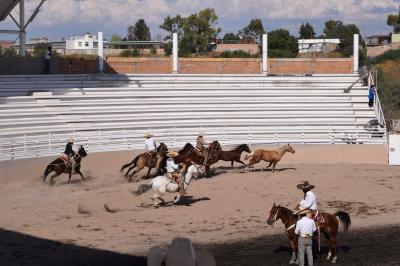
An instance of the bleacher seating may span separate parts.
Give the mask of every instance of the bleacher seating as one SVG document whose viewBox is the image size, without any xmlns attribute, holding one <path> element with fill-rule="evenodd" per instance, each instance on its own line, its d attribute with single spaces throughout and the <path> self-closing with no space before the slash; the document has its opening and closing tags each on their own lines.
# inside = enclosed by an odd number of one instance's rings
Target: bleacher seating
<svg viewBox="0 0 400 266">
<path fill-rule="evenodd" d="M 41 76 L 0 76 L 0 160 L 59 154 L 62 150 L 68 137 L 74 136 L 77 144 L 84 144 L 89 151 L 143 149 L 143 133 L 152 132 L 158 142 L 164 142 L 171 148 L 181 147 L 187 142 L 194 142 L 198 131 L 206 131 L 205 140 L 219 140 L 222 145 L 288 143 L 386 143 L 386 129 L 382 127 L 369 127 L 369 121 L 376 119 L 375 111 L 367 106 L 368 89 L 359 81 L 349 93 L 344 93 L 344 89 L 357 80 L 357 74 L 342 75 L 292 76 L 286 77 L 267 77 L 259 75 L 67 75 Z"/>
</svg>

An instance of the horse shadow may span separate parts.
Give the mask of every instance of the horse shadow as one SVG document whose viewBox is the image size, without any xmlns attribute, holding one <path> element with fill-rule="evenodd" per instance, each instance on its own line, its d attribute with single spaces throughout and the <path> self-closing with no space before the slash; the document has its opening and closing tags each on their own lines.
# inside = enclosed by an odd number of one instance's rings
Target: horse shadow
<svg viewBox="0 0 400 266">
<path fill-rule="evenodd" d="M 173 201 L 164 202 L 159 204 L 160 207 L 164 207 L 179 206 L 191 206 L 195 203 L 202 201 L 210 200 L 211 199 L 207 197 L 195 198 L 192 196 L 184 196 L 182 197 L 181 197 L 180 201 L 174 204 L 173 205 Z"/>
<path fill-rule="evenodd" d="M 248 171 L 250 172 L 272 172 L 272 168 L 258 168 L 256 169 L 252 169 Z M 297 170 L 297 168 L 291 167 L 288 167 L 284 168 L 275 168 L 275 171 L 278 172 L 290 170 Z M 247 171 L 242 171 L 240 172 L 244 173 Z"/>
<path fill-rule="evenodd" d="M 329 251 L 329 247 L 325 245 L 323 245 L 321 246 L 321 250 L 320 253 L 317 249 L 317 245 L 315 244 L 313 244 L 313 254 L 315 258 L 324 257 Z M 290 254 L 291 253 L 291 249 L 289 246 L 285 246 L 281 245 L 272 252 L 275 254 L 282 253 L 286 253 Z M 351 247 L 349 246 L 337 246 L 339 247 L 337 248 L 345 253 L 349 253 L 347 252 L 351 251 Z"/>
<path fill-rule="evenodd" d="M 203 179 L 212 178 L 217 176 L 221 174 L 227 173 L 227 171 L 216 171 L 216 169 L 212 169 L 214 170 L 210 170 L 207 175 L 201 175 L 203 176 L 197 179 Z"/>
<path fill-rule="evenodd" d="M 80 179 L 82 178 L 78 175 L 75 175 L 75 179 L 73 175 L 70 182 L 67 180 L 60 182 L 55 182 L 53 185 L 61 186 L 62 185 L 80 184 L 91 181 L 95 179 L 95 177 L 88 175 L 90 176 L 85 176 L 85 179 Z M 51 185 L 50 182 L 49 184 Z M 68 177 L 67 178 L 68 180 Z"/>
</svg>

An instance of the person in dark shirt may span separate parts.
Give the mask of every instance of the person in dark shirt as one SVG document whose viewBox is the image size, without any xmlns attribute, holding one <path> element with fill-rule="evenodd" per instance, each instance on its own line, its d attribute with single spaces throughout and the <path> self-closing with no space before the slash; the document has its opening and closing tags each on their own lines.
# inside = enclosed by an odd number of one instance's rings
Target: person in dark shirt
<svg viewBox="0 0 400 266">
<path fill-rule="evenodd" d="M 370 108 L 374 106 L 375 89 L 375 88 L 374 84 L 373 86 L 372 84 L 369 89 L 369 92 L 368 97 L 369 101 L 368 105 Z"/>
<path fill-rule="evenodd" d="M 74 138 L 69 138 L 65 148 L 64 154 L 68 156 L 69 161 L 69 165 L 74 171 L 75 166 L 73 156 L 74 158 L 75 152 L 73 149 Z"/>
</svg>

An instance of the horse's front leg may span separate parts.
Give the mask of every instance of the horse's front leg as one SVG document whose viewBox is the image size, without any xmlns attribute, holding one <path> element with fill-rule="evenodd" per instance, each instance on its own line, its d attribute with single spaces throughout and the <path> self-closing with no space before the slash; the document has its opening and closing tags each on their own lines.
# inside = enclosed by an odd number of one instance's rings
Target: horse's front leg
<svg viewBox="0 0 400 266">
<path fill-rule="evenodd" d="M 179 193 L 176 197 L 173 203 L 174 204 L 178 203 L 179 202 L 181 198 L 181 194 Z"/>
<path fill-rule="evenodd" d="M 235 162 L 237 162 L 242 164 L 242 166 L 246 166 L 246 164 L 242 161 L 240 159 Z"/>
<path fill-rule="evenodd" d="M 75 169 L 75 172 L 79 174 L 82 180 L 86 180 L 86 179 L 81 172 L 80 169 L 76 168 L 78 169 Z"/>
<path fill-rule="evenodd" d="M 152 168 L 150 167 L 149 167 L 146 177 L 147 178 L 149 178 L 149 175 Z"/>
<path fill-rule="evenodd" d="M 291 258 L 289 262 L 289 264 L 296 264 L 296 250 L 297 246 L 294 240 L 289 240 L 291 248 L 292 254 Z"/>
<path fill-rule="evenodd" d="M 275 167 L 277 163 L 278 162 L 273 162 L 272 169 L 273 174 L 275 171 Z M 280 171 L 278 170 L 277 170 L 278 172 Z"/>
</svg>

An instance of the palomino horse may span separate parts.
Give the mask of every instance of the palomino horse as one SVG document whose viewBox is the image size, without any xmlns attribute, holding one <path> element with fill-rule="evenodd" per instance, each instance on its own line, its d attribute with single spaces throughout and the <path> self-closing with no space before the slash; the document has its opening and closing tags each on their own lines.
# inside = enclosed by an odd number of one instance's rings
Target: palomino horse
<svg viewBox="0 0 400 266">
<path fill-rule="evenodd" d="M 121 167 L 120 172 L 122 173 L 124 169 L 130 166 L 130 167 L 126 173 L 125 172 L 125 177 L 128 177 L 128 181 L 131 182 L 132 177 L 137 173 L 143 169 L 145 167 L 149 167 L 146 177 L 149 177 L 150 172 L 152 168 L 156 167 L 158 159 L 158 157 L 154 158 L 153 159 L 152 154 L 146 152 L 137 156 L 130 162 L 126 164 Z M 162 158 L 163 161 L 165 159 L 165 155 L 168 151 L 167 145 L 161 142 L 157 149 L 158 156 Z M 136 168 L 129 177 L 128 176 L 129 172 L 134 169 L 135 168 Z M 156 170 L 160 171 L 161 167 L 160 168 Z M 139 180 L 134 180 L 137 181 Z"/>
<path fill-rule="evenodd" d="M 332 215 L 325 212 L 321 212 L 318 214 L 322 215 L 323 219 L 318 219 L 317 224 L 324 235 L 329 242 L 329 250 L 328 255 L 326 259 L 328 260 L 332 259 L 331 262 L 336 263 L 338 251 L 337 246 L 337 241 L 336 239 L 339 225 L 338 218 L 341 223 L 343 227 L 344 232 L 347 232 L 351 224 L 351 220 L 349 214 L 343 211 L 338 211 Z M 296 261 L 296 257 L 298 236 L 294 233 L 295 229 L 295 225 L 298 219 L 298 215 L 294 215 L 292 211 L 284 207 L 279 206 L 274 204 L 270 211 L 269 217 L 267 223 L 272 226 L 274 222 L 280 219 L 285 226 L 288 236 L 292 252 L 292 256 L 289 264 L 294 264 Z"/>
<path fill-rule="evenodd" d="M 231 161 L 231 169 L 233 166 L 234 162 L 238 162 L 245 166 L 245 163 L 240 160 L 240 157 L 243 151 L 244 152 L 251 153 L 251 151 L 248 145 L 246 144 L 241 144 L 234 149 L 229 151 L 220 151 L 218 159 L 220 160 L 227 161 Z"/>
<path fill-rule="evenodd" d="M 220 145 L 218 141 L 213 141 L 209 146 L 207 152 L 207 160 L 208 161 L 204 162 L 204 157 L 197 154 L 194 147 L 189 143 L 186 144 L 182 150 L 178 151 L 178 155 L 174 159 L 175 163 L 184 163 L 188 165 L 192 162 L 193 162 L 199 165 L 204 165 L 205 167 L 205 175 L 207 176 L 209 172 L 210 168 L 210 166 L 218 161 L 219 155 L 220 154 L 222 150 Z"/>
<path fill-rule="evenodd" d="M 158 206 L 157 199 L 164 203 L 165 202 L 162 198 L 163 195 L 168 192 L 171 193 L 175 193 L 179 192 L 179 185 L 175 182 L 174 182 L 169 178 L 165 176 L 156 176 L 152 181 L 147 184 L 143 184 L 139 186 L 138 190 L 136 192 L 137 195 L 147 192 L 150 188 L 156 193 L 151 197 L 154 206 Z M 193 176 L 197 176 L 199 172 L 198 167 L 193 164 L 187 168 L 187 171 L 185 177 L 184 183 L 185 191 L 191 180 Z M 175 205 L 181 199 L 181 195 L 179 193 L 174 202 Z"/>
<path fill-rule="evenodd" d="M 75 162 L 75 169 L 72 169 L 71 165 L 70 167 L 69 165 L 68 158 L 61 157 L 55 160 L 48 165 L 45 170 L 43 175 L 42 176 L 43 182 L 45 182 L 47 177 L 50 173 L 54 171 L 56 173 L 55 174 L 51 176 L 50 183 L 51 184 L 53 184 L 53 179 L 63 173 L 65 173 L 69 174 L 69 178 L 68 182 L 70 183 L 71 178 L 72 174 L 79 174 L 84 181 L 85 179 L 83 175 L 80 170 L 81 166 L 81 159 L 87 156 L 87 154 L 83 146 L 80 146 L 80 148 L 76 154 L 74 155 L 73 159 Z"/>
<path fill-rule="evenodd" d="M 254 153 L 245 156 L 245 159 L 251 158 L 250 161 L 246 167 L 246 170 L 253 165 L 263 160 L 264 161 L 269 162 L 269 164 L 265 169 L 271 166 L 272 164 L 272 173 L 273 171 L 274 173 L 276 164 L 280 161 L 284 154 L 287 152 L 295 153 L 295 150 L 288 144 L 282 147 L 281 147 L 277 150 L 272 150 L 272 151 L 260 149 L 255 150 Z"/>
</svg>

